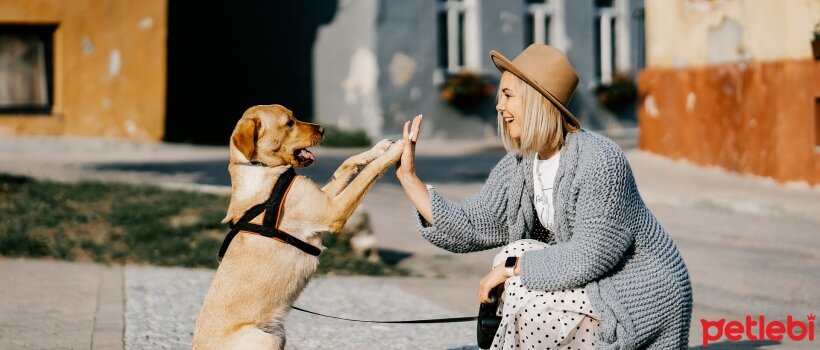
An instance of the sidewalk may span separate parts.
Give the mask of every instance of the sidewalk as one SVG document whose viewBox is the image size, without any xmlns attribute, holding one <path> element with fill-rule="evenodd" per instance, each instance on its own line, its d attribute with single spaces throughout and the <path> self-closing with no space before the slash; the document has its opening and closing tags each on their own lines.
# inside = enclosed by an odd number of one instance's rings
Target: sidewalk
<svg viewBox="0 0 820 350">
<path fill-rule="evenodd" d="M 124 305 L 122 267 L 85 263 L 73 263 L 44 260 L 14 259 L 0 258 L 0 349 L 123 349 Z"/>
<path fill-rule="evenodd" d="M 782 320 L 788 315 L 804 319 L 807 312 L 820 313 L 820 240 L 816 239 L 820 220 L 820 189 L 797 185 L 780 186 L 767 180 L 740 176 L 718 169 L 699 167 L 634 150 L 634 140 L 627 137 L 616 140 L 624 147 L 643 199 L 675 240 L 684 257 L 693 283 L 695 302 L 690 339 L 693 348 L 700 344 L 700 318 L 740 320 L 747 314 Z M 170 269 L 146 267 L 106 267 L 93 264 L 0 258 L 0 348 L 120 348 L 124 345 L 136 349 L 162 338 L 170 344 L 184 344 L 212 271 L 196 269 Z M 488 271 L 494 251 L 453 255 L 422 240 L 412 223 L 410 205 L 391 173 L 382 177 L 362 203 L 369 215 L 383 255 L 421 274 L 419 278 L 316 278 L 297 304 L 356 317 L 398 318 L 468 315 L 476 313 L 475 289 L 479 278 Z M 135 144 L 113 141 L 36 138 L 4 138 L 0 140 L 0 171 L 73 182 L 82 179 L 161 183 L 169 187 L 226 192 L 227 148 L 160 144 Z M 468 323 L 427 330 L 324 322 L 304 315 L 294 314 L 288 324 L 289 348 L 316 348 L 311 331 L 338 348 L 381 348 L 371 342 L 387 335 L 399 339 L 398 348 L 460 348 L 474 343 L 474 324 Z M 425 177 L 449 199 L 459 200 L 478 191 L 490 168 L 504 153 L 497 143 L 424 141 L 418 148 L 419 163 L 428 168 Z M 320 160 L 309 175 L 319 182 L 346 157 L 362 149 L 319 149 L 314 152 Z M 766 344 L 758 348 L 792 349 L 811 348 L 809 343 Z M 171 322 L 163 334 L 153 332 L 165 322 Z M 167 300 L 176 300 L 179 305 L 166 305 Z M 339 299 L 321 299 L 337 293 Z"/>
</svg>

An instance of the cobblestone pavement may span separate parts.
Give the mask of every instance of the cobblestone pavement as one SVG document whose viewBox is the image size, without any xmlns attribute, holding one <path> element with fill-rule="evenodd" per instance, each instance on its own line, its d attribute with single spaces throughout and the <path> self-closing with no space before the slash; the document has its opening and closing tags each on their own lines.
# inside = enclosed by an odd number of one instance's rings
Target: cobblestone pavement
<svg viewBox="0 0 820 350">
<path fill-rule="evenodd" d="M 182 349 L 190 347 L 195 320 L 213 275 L 212 270 L 154 267 L 127 267 L 124 272 L 127 297 L 125 340 L 125 349 Z M 350 322 L 325 318 L 292 310 L 285 323 L 288 349 L 469 349 L 475 342 L 475 322 L 426 325 L 392 325 Z M 441 307 L 424 298 L 406 291 L 392 284 L 389 279 L 361 277 L 320 277 L 313 280 L 297 301 L 296 305 L 312 311 L 348 318 L 388 320 L 397 320 L 462 316 Z"/>
</svg>

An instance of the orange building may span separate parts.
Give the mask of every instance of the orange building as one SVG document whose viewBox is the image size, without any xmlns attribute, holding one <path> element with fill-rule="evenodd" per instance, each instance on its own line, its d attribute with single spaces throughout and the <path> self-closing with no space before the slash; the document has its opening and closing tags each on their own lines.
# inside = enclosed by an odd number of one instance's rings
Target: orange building
<svg viewBox="0 0 820 350">
<path fill-rule="evenodd" d="M 820 20 L 820 0 L 645 0 L 647 68 L 639 75 L 640 104 L 639 108 L 640 146 L 644 150 L 677 159 L 685 159 L 699 165 L 716 165 L 738 173 L 770 177 L 779 182 L 806 182 L 813 185 L 820 183 L 820 66 L 812 51 L 812 41 L 819 33 L 814 33 Z"/>
<path fill-rule="evenodd" d="M 88 135 L 143 140 L 160 140 L 163 135 L 165 107 L 167 0 L 118 1 L 114 0 L 0 0 L 0 135 Z"/>
</svg>

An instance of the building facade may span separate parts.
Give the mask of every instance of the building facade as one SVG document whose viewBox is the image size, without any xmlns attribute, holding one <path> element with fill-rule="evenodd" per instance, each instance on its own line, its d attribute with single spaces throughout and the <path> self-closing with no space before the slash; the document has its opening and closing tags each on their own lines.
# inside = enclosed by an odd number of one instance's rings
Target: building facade
<svg viewBox="0 0 820 350">
<path fill-rule="evenodd" d="M 121 1 L 117 0 L 83 0 L 73 1 L 51 0 L 1 0 L 0 5 L 0 135 L 63 135 L 109 137 L 137 140 L 160 140 L 164 130 L 166 62 L 166 0 Z"/>
<path fill-rule="evenodd" d="M 635 109 L 627 108 L 618 115 L 602 107 L 595 96 L 596 88 L 609 84 L 619 75 L 631 80 L 643 65 L 643 0 L 438 0 L 434 1 L 362 0 L 340 2 L 335 18 L 319 30 L 314 52 L 314 108 L 316 121 L 346 129 L 363 129 L 373 137 L 401 134 L 402 123 L 417 114 L 426 115 L 422 137 L 449 139 L 495 138 L 497 133 L 494 88 L 479 98 L 464 97 L 465 104 L 453 103 L 445 91 L 455 78 L 464 80 L 476 75 L 492 86 L 497 86 L 499 74 L 487 54 L 492 49 L 513 58 L 532 42 L 556 46 L 567 54 L 582 80 L 570 107 L 585 127 L 597 129 L 626 125 Z"/>
<path fill-rule="evenodd" d="M 684 159 L 699 165 L 715 165 L 738 173 L 769 177 L 779 182 L 820 183 L 820 67 L 812 51 L 812 41 L 820 37 L 820 0 L 731 0 L 717 1 L 695 0 L 646 0 L 647 67 L 639 76 L 640 98 L 639 110 L 640 134 L 639 144 L 642 149 L 676 159 Z"/>
<path fill-rule="evenodd" d="M 426 115 L 422 138 L 489 139 L 496 137 L 495 87 L 500 76 L 487 55 L 491 48 L 513 58 L 532 42 L 553 45 L 566 52 L 582 79 L 570 108 L 587 128 L 596 129 L 617 127 L 634 121 L 634 102 L 614 113 L 602 106 L 596 89 L 617 83 L 622 76 L 631 84 L 643 63 L 643 0 L 383 0 L 247 1 L 243 2 L 160 0 L 131 1 L 119 0 L 0 0 L 0 135 L 66 135 L 223 144 L 241 113 L 251 105 L 279 103 L 291 108 L 299 118 L 349 130 L 365 130 L 372 139 L 401 134 L 402 123 L 419 113 Z"/>
</svg>

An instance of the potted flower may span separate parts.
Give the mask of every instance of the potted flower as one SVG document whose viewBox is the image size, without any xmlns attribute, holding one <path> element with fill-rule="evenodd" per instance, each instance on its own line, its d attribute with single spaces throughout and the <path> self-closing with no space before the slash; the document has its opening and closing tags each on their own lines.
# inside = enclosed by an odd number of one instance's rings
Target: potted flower
<svg viewBox="0 0 820 350">
<path fill-rule="evenodd" d="M 464 112 L 468 112 L 474 110 L 486 99 L 494 93 L 494 87 L 486 77 L 463 69 L 461 72 L 450 75 L 441 87 L 440 97 L 445 102 Z"/>
<path fill-rule="evenodd" d="M 595 90 L 595 94 L 599 103 L 609 110 L 616 113 L 621 111 L 635 102 L 637 98 L 637 87 L 629 75 L 625 74 L 615 74 L 611 83 L 599 85 Z"/>
</svg>

